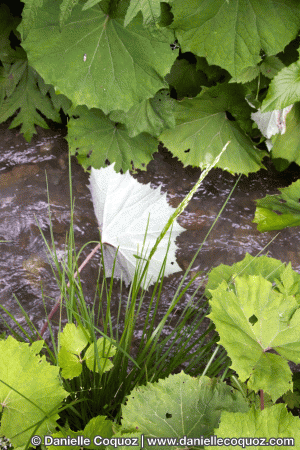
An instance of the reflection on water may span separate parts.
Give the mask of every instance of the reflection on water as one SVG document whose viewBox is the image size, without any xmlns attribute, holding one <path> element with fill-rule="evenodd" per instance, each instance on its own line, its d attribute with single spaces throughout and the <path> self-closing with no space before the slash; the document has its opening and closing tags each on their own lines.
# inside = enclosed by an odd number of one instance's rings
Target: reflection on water
<svg viewBox="0 0 300 450">
<path fill-rule="evenodd" d="M 46 182 L 46 172 L 49 191 L 54 238 L 60 257 L 64 255 L 65 235 L 69 228 L 70 208 L 67 144 L 64 138 L 66 131 L 59 129 L 45 130 L 38 128 L 38 133 L 29 144 L 14 130 L 9 130 L 7 123 L 0 125 L 1 140 L 0 145 L 0 240 L 10 241 L 0 244 L 0 292 L 1 304 L 15 315 L 16 319 L 23 324 L 23 320 L 14 297 L 18 299 L 30 318 L 39 330 L 43 326 L 45 315 L 41 292 L 41 283 L 45 295 L 47 312 L 50 311 L 59 293 L 45 250 L 45 246 L 37 222 L 43 231 L 48 243 L 51 243 Z M 222 263 L 230 265 L 243 259 L 246 251 L 255 256 L 278 232 L 260 233 L 252 222 L 255 209 L 255 200 L 270 194 L 278 193 L 277 188 L 287 186 L 299 177 L 299 170 L 296 166 L 283 173 L 278 173 L 267 163 L 269 168 L 247 177 L 243 176 L 216 225 L 195 261 L 192 272 L 201 271 L 205 273 Z M 178 219 L 179 224 L 187 229 L 177 239 L 178 250 L 177 255 L 178 264 L 185 270 L 204 239 L 209 229 L 231 190 L 237 178 L 216 168 L 210 172 L 184 212 Z M 151 183 L 151 187 L 162 186 L 162 192 L 167 192 L 169 203 L 175 208 L 194 185 L 200 176 L 200 170 L 189 167 L 184 168 L 167 150 L 160 147 L 160 151 L 155 156 L 145 172 L 134 175 L 140 183 Z M 72 157 L 72 181 L 75 200 L 74 226 L 76 243 L 78 251 L 86 242 L 98 240 L 99 234 L 88 187 L 88 175 Z M 267 250 L 270 256 L 292 264 L 293 270 L 300 271 L 300 258 L 297 251 L 299 240 L 298 227 L 283 230 Z M 81 279 L 87 303 L 91 304 L 95 294 L 95 288 L 99 267 L 99 254 L 82 272 Z M 165 314 L 184 272 L 179 272 L 165 279 L 159 310 L 159 319 Z M 140 336 L 147 310 L 147 296 L 138 318 L 140 329 L 136 331 L 136 337 Z M 113 323 L 116 327 L 119 296 L 119 281 L 115 281 L 114 307 L 116 312 Z M 183 303 L 188 301 L 200 281 L 206 279 L 203 273 L 186 293 Z M 124 307 L 128 290 L 123 286 Z M 164 329 L 166 334 L 171 333 L 172 323 Z M 83 255 L 88 254 L 94 245 L 89 245 Z M 0 333 L 5 328 L 0 323 Z"/>
</svg>

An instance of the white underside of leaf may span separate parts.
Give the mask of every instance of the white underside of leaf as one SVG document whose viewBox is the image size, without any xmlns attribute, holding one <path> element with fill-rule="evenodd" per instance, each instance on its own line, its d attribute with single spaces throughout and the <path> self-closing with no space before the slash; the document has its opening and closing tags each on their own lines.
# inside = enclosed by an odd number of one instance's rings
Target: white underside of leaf
<svg viewBox="0 0 300 450">
<path fill-rule="evenodd" d="M 281 110 L 276 110 L 269 112 L 261 113 L 259 109 L 256 113 L 252 113 L 251 117 L 257 124 L 259 129 L 264 136 L 268 139 L 267 144 L 268 150 L 270 151 L 272 147 L 272 143 L 269 140 L 272 136 L 279 133 L 284 134 L 286 130 L 286 117 L 292 108 L 293 104 Z"/>
<path fill-rule="evenodd" d="M 96 169 L 92 168 L 90 179 L 90 189 L 94 206 L 95 214 L 99 224 L 103 246 L 106 277 L 112 276 L 112 269 L 116 251 L 119 247 L 114 273 L 114 278 L 122 278 L 127 285 L 132 281 L 138 260 L 133 255 L 138 255 L 147 258 L 158 237 L 174 210 L 167 202 L 166 193 L 161 195 L 161 187 L 154 190 L 149 185 L 142 185 L 132 177 L 128 171 L 123 175 L 114 171 L 114 163 L 106 168 Z M 156 282 L 165 256 L 170 234 L 170 229 L 160 243 L 150 263 L 145 285 L 151 280 L 150 284 Z M 165 277 L 181 270 L 176 261 L 175 253 L 177 249 L 175 239 L 184 229 L 175 221 L 173 226 L 165 273 Z M 147 236 L 142 256 L 142 248 L 149 215 L 150 214 Z"/>
</svg>

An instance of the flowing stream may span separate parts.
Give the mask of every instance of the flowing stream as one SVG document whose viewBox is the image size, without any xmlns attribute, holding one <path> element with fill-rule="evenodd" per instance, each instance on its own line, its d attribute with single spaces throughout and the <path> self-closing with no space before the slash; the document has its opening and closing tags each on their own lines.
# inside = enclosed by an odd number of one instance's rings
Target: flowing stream
<svg viewBox="0 0 300 450">
<path fill-rule="evenodd" d="M 66 129 L 53 125 L 49 131 L 37 127 L 38 132 L 29 144 L 15 129 L 8 130 L 10 121 L 0 125 L 0 240 L 9 241 L 0 244 L 0 303 L 13 314 L 20 324 L 26 324 L 14 297 L 19 301 L 36 327 L 40 330 L 46 320 L 41 291 L 41 283 L 49 313 L 59 295 L 59 291 L 46 254 L 45 245 L 36 221 L 42 229 L 49 245 L 51 241 L 46 180 L 47 175 L 54 237 L 58 255 L 63 258 L 65 246 L 65 235 L 69 229 L 70 205 L 68 159 L 68 146 L 65 137 Z M 204 245 L 193 265 L 192 272 L 203 271 L 186 293 L 182 305 L 187 303 L 199 282 L 205 279 L 205 273 L 222 263 L 230 265 L 243 259 L 247 252 L 254 256 L 263 249 L 278 232 L 260 233 L 254 223 L 255 199 L 278 193 L 278 188 L 284 187 L 299 178 L 300 169 L 295 164 L 283 173 L 277 172 L 267 160 L 267 169 L 251 175 L 242 177 L 220 218 Z M 186 229 L 177 239 L 177 261 L 180 267 L 185 270 L 202 242 L 238 177 L 214 168 L 206 178 L 177 222 Z M 138 181 L 145 184 L 150 182 L 153 188 L 161 185 L 172 207 L 176 207 L 195 184 L 200 175 L 200 169 L 185 167 L 161 146 L 145 171 L 134 175 Z M 74 227 L 77 250 L 89 241 L 98 241 L 99 235 L 88 185 L 88 173 L 72 158 L 72 183 L 75 200 Z M 284 229 L 263 253 L 287 263 L 291 261 L 294 270 L 300 271 L 300 256 L 298 252 L 300 236 L 298 227 Z M 86 302 L 92 305 L 99 268 L 99 253 L 83 270 L 81 276 Z M 184 272 L 180 272 L 165 279 L 159 310 L 159 319 L 163 317 L 167 310 Z M 119 281 L 115 280 L 112 307 L 114 318 L 113 324 L 116 328 L 119 300 Z M 140 336 L 149 304 L 146 296 L 145 303 L 140 311 L 136 339 Z M 129 289 L 123 287 L 124 306 Z M 86 247 L 84 255 L 88 254 L 95 244 Z M 0 321 L 0 333 L 6 329 Z M 165 327 L 164 333 L 168 334 L 171 328 Z M 293 365 L 293 370 L 299 370 L 300 366 Z M 14 323 L 9 319 L 9 325 Z"/>
</svg>

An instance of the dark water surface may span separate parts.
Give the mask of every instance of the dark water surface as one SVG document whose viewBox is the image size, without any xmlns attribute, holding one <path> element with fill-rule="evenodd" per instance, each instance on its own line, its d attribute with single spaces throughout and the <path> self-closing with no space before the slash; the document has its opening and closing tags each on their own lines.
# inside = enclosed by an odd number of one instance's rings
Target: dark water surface
<svg viewBox="0 0 300 450">
<path fill-rule="evenodd" d="M 25 323 L 14 296 L 18 299 L 36 327 L 40 330 L 45 319 L 40 283 L 42 282 L 48 313 L 56 301 L 59 291 L 45 251 L 45 245 L 36 222 L 36 217 L 50 245 L 50 233 L 45 170 L 47 174 L 54 236 L 59 257 L 64 258 L 65 236 L 69 228 L 70 206 L 67 142 L 64 138 L 67 130 L 53 127 L 49 130 L 38 129 L 38 133 L 29 144 L 15 129 L 8 130 L 9 122 L 0 125 L 0 240 L 6 240 L 11 242 L 0 243 L 0 301 L 17 319 L 21 325 Z M 297 165 L 282 173 L 276 172 L 268 162 L 268 170 L 262 170 L 247 177 L 243 176 L 214 229 L 205 243 L 193 266 L 192 273 L 201 270 L 205 273 L 222 263 L 231 265 L 243 259 L 247 251 L 254 256 L 279 232 L 259 233 L 254 223 L 255 200 L 278 192 L 277 188 L 284 187 L 299 178 L 300 171 Z M 177 222 L 186 229 L 177 239 L 177 260 L 180 267 L 185 270 L 199 247 L 231 190 L 237 177 L 215 168 L 209 174 Z M 161 148 L 145 171 L 134 175 L 138 181 L 145 184 L 150 182 L 152 188 L 162 185 L 162 192 L 166 192 L 169 203 L 175 208 L 194 185 L 200 176 L 200 169 L 186 168 L 165 149 Z M 72 156 L 72 181 L 75 200 L 74 227 L 76 243 L 78 251 L 87 241 L 97 241 L 99 236 L 88 184 L 88 175 Z M 300 271 L 300 256 L 298 251 L 300 238 L 298 227 L 283 230 L 267 250 L 270 256 L 292 264 L 293 270 Z M 99 268 L 99 254 L 89 264 L 82 272 L 81 276 L 87 304 L 92 304 Z M 182 278 L 182 271 L 165 279 L 159 310 L 159 319 L 164 316 Z M 139 315 L 139 327 L 136 331 L 136 339 L 140 336 L 149 304 L 146 297 L 145 303 Z M 119 299 L 119 282 L 115 280 L 112 310 L 115 310 L 114 327 L 116 322 Z M 204 279 L 204 275 L 199 277 L 185 295 L 182 306 L 187 303 L 199 282 Z M 121 292 L 124 297 L 124 310 L 128 290 L 124 287 Z M 83 254 L 87 255 L 94 245 L 90 245 Z M 164 333 L 169 334 L 171 325 L 165 328 Z M 0 324 L 0 333 L 6 329 Z"/>
</svg>

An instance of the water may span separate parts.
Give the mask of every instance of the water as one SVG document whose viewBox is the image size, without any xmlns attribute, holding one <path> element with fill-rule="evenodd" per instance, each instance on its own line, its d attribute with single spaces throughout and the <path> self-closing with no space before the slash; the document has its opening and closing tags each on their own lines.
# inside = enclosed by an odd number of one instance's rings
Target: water
<svg viewBox="0 0 300 450">
<path fill-rule="evenodd" d="M 66 130 L 54 125 L 51 130 L 38 129 L 38 133 L 29 144 L 15 129 L 8 130 L 9 122 L 0 125 L 0 240 L 10 241 L 0 244 L 0 303 L 11 312 L 21 325 L 25 323 L 15 298 L 19 301 L 36 327 L 40 330 L 46 318 L 41 293 L 41 282 L 46 299 L 46 305 L 48 314 L 60 294 L 48 260 L 43 239 L 36 221 L 44 232 L 47 242 L 51 244 L 45 171 L 47 175 L 54 237 L 59 256 L 63 257 L 65 245 L 65 235 L 69 228 L 70 210 L 69 182 Z M 254 256 L 267 245 L 277 232 L 259 233 L 254 223 L 255 199 L 278 193 L 278 188 L 287 186 L 299 177 L 299 168 L 295 165 L 283 173 L 277 173 L 268 162 L 268 168 L 248 177 L 243 176 L 216 225 L 193 264 L 192 273 L 203 271 L 203 275 L 199 276 L 185 295 L 177 313 L 181 312 L 199 282 L 205 280 L 204 274 L 221 263 L 230 265 L 243 259 L 247 251 Z M 177 239 L 177 262 L 184 271 L 202 242 L 238 177 L 214 168 L 209 174 L 177 222 L 186 229 Z M 152 188 L 162 185 L 162 192 L 166 192 L 169 203 L 175 208 L 192 188 L 200 176 L 200 170 L 189 167 L 183 168 L 182 164 L 160 145 L 160 150 L 149 164 L 146 172 L 140 172 L 134 176 L 141 183 L 151 183 Z M 88 175 L 72 156 L 72 174 L 73 194 L 75 198 L 74 231 L 78 251 L 88 241 L 98 241 L 99 235 L 88 186 Z M 297 251 L 300 239 L 297 227 L 283 230 L 267 249 L 269 256 L 291 263 L 294 270 L 300 271 L 300 257 Z M 99 255 L 93 258 L 81 275 L 86 301 L 91 306 L 95 293 L 95 286 L 99 268 Z M 184 272 L 180 272 L 165 279 L 159 309 L 159 318 L 164 317 Z M 114 314 L 113 326 L 117 327 L 117 313 L 119 301 L 119 282 L 115 280 L 112 307 Z M 136 339 L 140 337 L 148 307 L 151 290 L 139 315 Z M 125 302 L 129 289 L 122 287 L 123 307 L 121 318 L 125 308 Z M 171 333 L 172 323 L 164 331 L 165 335 Z M 83 255 L 87 255 L 94 245 L 90 245 Z M 0 322 L 0 332 L 4 331 L 4 326 Z"/>
</svg>

